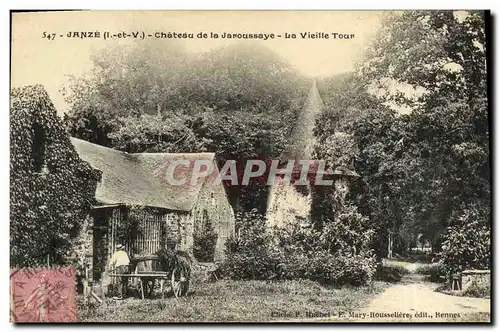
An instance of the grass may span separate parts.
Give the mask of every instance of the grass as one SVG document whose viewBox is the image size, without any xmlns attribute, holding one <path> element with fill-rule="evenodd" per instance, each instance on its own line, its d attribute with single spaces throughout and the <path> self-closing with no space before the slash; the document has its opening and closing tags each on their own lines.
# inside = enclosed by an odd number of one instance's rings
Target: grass
<svg viewBox="0 0 500 332">
<path fill-rule="evenodd" d="M 224 280 L 214 283 L 202 283 L 194 286 L 195 291 L 184 298 L 148 299 L 128 299 L 121 301 L 106 299 L 104 303 L 97 307 L 90 310 L 79 309 L 79 321 L 84 322 L 229 322 L 264 322 L 276 320 L 284 320 L 283 316 L 293 316 L 294 319 L 304 317 L 311 312 L 315 314 L 328 316 L 332 312 L 358 310 L 377 294 L 389 287 L 387 283 L 377 281 L 367 287 L 346 287 L 338 289 L 324 287 L 315 282 L 306 280 L 273 282 L 259 281 L 235 281 Z"/>
<path fill-rule="evenodd" d="M 448 295 L 468 297 L 483 298 L 490 298 L 491 294 L 491 287 L 489 283 L 480 283 L 473 281 L 467 289 L 463 291 L 454 291 L 450 289 L 449 285 L 443 285 L 437 288 L 437 291 Z"/>
<path fill-rule="evenodd" d="M 391 259 L 384 259 L 383 261 L 383 265 L 389 267 L 393 267 L 402 268 L 408 270 L 409 267 L 413 265 L 413 263 L 411 262 L 401 260 Z"/>
<path fill-rule="evenodd" d="M 419 266 L 416 268 L 415 273 L 425 275 L 429 275 L 433 273 L 436 273 L 440 268 L 439 264 L 435 263 L 433 264 L 423 264 Z"/>
</svg>

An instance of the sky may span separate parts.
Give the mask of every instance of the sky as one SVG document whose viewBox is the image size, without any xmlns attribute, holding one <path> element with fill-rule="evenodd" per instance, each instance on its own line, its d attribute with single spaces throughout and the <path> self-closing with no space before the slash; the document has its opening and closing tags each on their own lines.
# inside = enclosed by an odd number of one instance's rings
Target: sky
<svg viewBox="0 0 500 332">
<path fill-rule="evenodd" d="M 83 12 L 60 12 L 14 13 L 12 21 L 12 36 L 11 83 L 13 87 L 31 84 L 43 84 L 60 114 L 68 107 L 59 88 L 68 83 L 68 75 L 80 76 L 92 69 L 91 54 L 104 46 L 132 43 L 132 38 L 122 39 L 116 38 L 103 40 L 105 30 L 113 34 L 137 31 L 153 35 L 157 32 L 215 33 L 273 33 L 283 37 L 260 41 L 305 75 L 316 77 L 321 76 L 329 76 L 350 71 L 372 39 L 380 25 L 383 12 L 363 11 L 166 11 L 87 11 Z M 195 39 L 183 39 L 186 50 L 192 53 L 206 52 L 218 47 L 241 41 L 233 39 Z M 101 38 L 84 39 L 61 37 L 71 31 L 101 32 Z M 329 34 L 330 39 L 302 39 L 299 34 L 304 32 Z M 346 39 L 334 39 L 331 33 L 354 34 L 354 38 Z M 296 34 L 297 39 L 284 39 L 284 33 Z M 151 38 L 155 42 L 162 43 L 166 40 Z M 42 37 L 54 35 L 54 40 Z"/>
</svg>

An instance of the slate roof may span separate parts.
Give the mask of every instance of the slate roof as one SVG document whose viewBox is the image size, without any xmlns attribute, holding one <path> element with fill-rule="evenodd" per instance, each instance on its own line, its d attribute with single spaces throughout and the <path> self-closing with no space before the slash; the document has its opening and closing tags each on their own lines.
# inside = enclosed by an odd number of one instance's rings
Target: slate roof
<svg viewBox="0 0 500 332">
<path fill-rule="evenodd" d="M 181 186 L 168 183 L 165 179 L 165 172 L 169 163 L 175 160 L 188 160 L 192 163 L 196 160 L 207 160 L 213 162 L 215 158 L 215 153 L 189 153 L 185 154 L 169 153 L 136 153 L 130 154 L 75 138 L 70 139 L 81 159 L 88 162 L 92 167 L 102 172 L 102 178 L 96 190 L 96 199 L 105 204 L 118 204 L 137 205 L 162 208 L 179 211 L 191 211 L 196 203 L 202 185 L 206 179 L 201 179 L 194 184 L 187 183 Z M 178 166 L 174 178 L 178 180 L 186 177 L 190 183 L 193 167 Z"/>
</svg>

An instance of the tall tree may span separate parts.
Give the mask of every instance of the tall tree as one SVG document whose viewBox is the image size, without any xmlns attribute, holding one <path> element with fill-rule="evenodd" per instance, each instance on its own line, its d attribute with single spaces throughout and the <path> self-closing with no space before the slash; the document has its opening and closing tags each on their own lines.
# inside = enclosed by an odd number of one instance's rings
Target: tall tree
<svg viewBox="0 0 500 332">
<path fill-rule="evenodd" d="M 268 159 L 278 157 L 286 145 L 289 133 L 306 94 L 309 82 L 267 48 L 250 44 L 239 44 L 196 55 L 186 53 L 176 44 L 156 44 L 137 44 L 125 47 L 106 49 L 93 57 L 94 69 L 90 77 L 77 78 L 67 90 L 68 100 L 72 106 L 66 118 L 72 135 L 97 143 L 129 152 L 215 152 L 223 160 L 232 159 L 242 164 L 248 159 Z M 244 199 L 239 205 L 247 207 L 258 206 L 265 212 L 266 188 L 235 188 L 234 195 Z M 282 121 L 283 117 L 290 121 Z"/>
<path fill-rule="evenodd" d="M 473 204 L 490 200 L 489 139 L 486 86 L 486 54 L 483 12 L 426 11 L 412 11 L 390 16 L 368 54 L 366 63 L 360 68 L 363 75 L 372 81 L 383 101 L 397 107 L 409 107 L 412 113 L 402 119 L 405 128 L 401 140 L 402 153 L 398 163 L 404 168 L 405 184 L 404 191 L 407 198 L 406 219 L 419 226 L 420 230 L 438 245 L 440 235 L 451 222 L 455 211 L 459 211 Z"/>
<path fill-rule="evenodd" d="M 400 232 L 410 230 L 432 241 L 437 249 L 446 227 L 454 223 L 461 211 L 477 204 L 482 207 L 490 205 L 489 135 L 486 90 L 486 61 L 483 14 L 479 12 L 427 11 L 408 11 L 389 14 L 377 36 L 356 71 L 346 76 L 325 81 L 324 96 L 328 109 L 324 116 L 333 124 L 324 127 L 320 137 L 327 137 L 338 130 L 353 133 L 359 149 L 355 167 L 362 177 L 354 187 L 363 211 L 371 217 L 371 223 L 382 232 L 387 232 L 387 228 Z M 380 234 L 381 241 L 388 241 Z"/>
</svg>

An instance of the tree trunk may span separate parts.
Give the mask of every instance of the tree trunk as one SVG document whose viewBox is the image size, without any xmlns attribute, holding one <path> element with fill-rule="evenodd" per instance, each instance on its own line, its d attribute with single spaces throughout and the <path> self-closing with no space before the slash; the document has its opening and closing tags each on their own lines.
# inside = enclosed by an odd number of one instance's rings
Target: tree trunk
<svg viewBox="0 0 500 332">
<path fill-rule="evenodd" d="M 388 253 L 387 258 L 392 259 L 393 255 L 393 239 L 392 232 L 389 232 L 388 237 Z"/>
<path fill-rule="evenodd" d="M 157 113 L 158 119 L 161 123 L 161 107 L 159 103 L 157 103 Z M 158 136 L 158 144 L 160 144 L 161 140 L 161 133 L 159 129 Z"/>
</svg>

